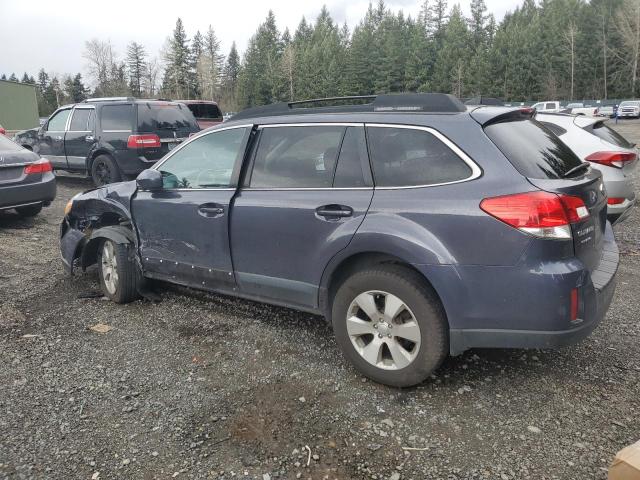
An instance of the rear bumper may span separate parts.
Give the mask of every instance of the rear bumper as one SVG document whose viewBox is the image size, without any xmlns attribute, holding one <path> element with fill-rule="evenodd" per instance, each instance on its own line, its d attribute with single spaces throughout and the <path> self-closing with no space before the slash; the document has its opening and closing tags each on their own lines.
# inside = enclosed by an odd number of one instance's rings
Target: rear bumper
<svg viewBox="0 0 640 480">
<path fill-rule="evenodd" d="M 551 348 L 576 343 L 590 334 L 605 316 L 614 295 L 619 256 L 611 225 L 607 223 L 604 235 L 603 254 L 595 270 L 589 271 L 582 262 L 574 257 L 552 262 L 545 262 L 538 259 L 526 260 L 514 266 L 414 266 L 426 274 L 441 299 L 450 325 L 450 354 L 457 355 L 471 348 Z M 579 306 L 577 320 L 571 320 L 571 291 L 578 289 Z"/>
<path fill-rule="evenodd" d="M 0 210 L 9 209 L 19 206 L 41 203 L 47 204 L 54 200 L 56 195 L 56 185 L 55 176 L 50 172 L 42 174 L 42 181 L 28 184 L 19 184 L 11 186 L 0 186 Z"/>
</svg>

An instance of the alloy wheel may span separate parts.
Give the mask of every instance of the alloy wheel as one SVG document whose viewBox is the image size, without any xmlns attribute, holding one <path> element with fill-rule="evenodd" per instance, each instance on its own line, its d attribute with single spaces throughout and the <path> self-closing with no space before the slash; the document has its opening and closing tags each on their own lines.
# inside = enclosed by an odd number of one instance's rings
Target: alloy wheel
<svg viewBox="0 0 640 480">
<path fill-rule="evenodd" d="M 421 342 L 421 334 L 419 325 L 414 315 L 405 303 L 395 295 L 382 291 L 368 291 L 358 295 L 351 303 L 347 312 L 346 324 L 348 334 L 353 346 L 360 356 L 370 364 L 382 369 L 391 370 L 398 370 L 406 367 L 414 361 L 418 353 Z"/>
<path fill-rule="evenodd" d="M 115 295 L 118 285 L 118 281 L 117 260 L 113 244 L 109 241 L 105 241 L 103 246 L 102 253 L 101 267 L 102 271 L 102 277 L 106 288 L 110 295 Z"/>
</svg>

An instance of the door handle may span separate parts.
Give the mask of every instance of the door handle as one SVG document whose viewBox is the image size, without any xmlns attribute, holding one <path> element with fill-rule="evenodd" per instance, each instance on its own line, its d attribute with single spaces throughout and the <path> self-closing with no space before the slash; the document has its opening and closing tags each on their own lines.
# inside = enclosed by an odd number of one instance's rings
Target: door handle
<svg viewBox="0 0 640 480">
<path fill-rule="evenodd" d="M 95 141 L 95 137 L 92 135 L 89 135 L 85 136 L 85 141 L 89 143 L 93 142 Z"/>
<path fill-rule="evenodd" d="M 316 214 L 323 217 L 340 218 L 348 217 L 353 215 L 353 209 L 348 206 L 334 204 L 318 207 L 316 210 Z"/>
<path fill-rule="evenodd" d="M 209 217 L 216 217 L 224 214 L 225 211 L 223 206 L 218 204 L 212 203 L 203 204 L 198 207 L 198 211 L 202 216 Z"/>
</svg>

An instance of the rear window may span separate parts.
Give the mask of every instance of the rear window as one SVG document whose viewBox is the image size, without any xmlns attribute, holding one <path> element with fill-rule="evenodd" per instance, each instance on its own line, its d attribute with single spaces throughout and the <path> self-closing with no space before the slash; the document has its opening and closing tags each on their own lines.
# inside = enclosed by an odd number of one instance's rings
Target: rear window
<svg viewBox="0 0 640 480">
<path fill-rule="evenodd" d="M 635 145 L 629 142 L 621 135 L 601 122 L 594 124 L 590 132 L 598 137 L 603 140 L 623 148 L 633 148 Z"/>
<path fill-rule="evenodd" d="M 535 120 L 519 120 L 495 123 L 485 127 L 485 133 L 502 152 L 513 165 L 523 176 L 536 179 L 560 179 L 571 169 L 581 164 L 581 160 L 551 131 Z"/>
<path fill-rule="evenodd" d="M 175 104 L 140 104 L 138 107 L 138 132 L 154 132 L 158 130 L 183 130 L 198 131 L 199 129 L 194 116 L 186 106 Z"/>
<path fill-rule="evenodd" d="M 217 120 L 222 119 L 222 114 L 218 106 L 213 104 L 187 104 L 187 106 L 196 118 Z"/>
<path fill-rule="evenodd" d="M 0 134 L 0 152 L 17 152 L 25 150 L 20 146 L 5 136 Z"/>
<path fill-rule="evenodd" d="M 100 113 L 101 117 L 101 126 L 103 131 L 131 131 L 132 126 L 131 115 L 131 105 L 125 105 L 107 105 L 103 106 Z"/>
<path fill-rule="evenodd" d="M 472 170 L 462 159 L 440 140 L 425 130 L 388 127 L 367 127 L 367 135 L 376 185 L 389 187 L 434 185 L 459 181 L 469 178 L 472 174 Z"/>
</svg>

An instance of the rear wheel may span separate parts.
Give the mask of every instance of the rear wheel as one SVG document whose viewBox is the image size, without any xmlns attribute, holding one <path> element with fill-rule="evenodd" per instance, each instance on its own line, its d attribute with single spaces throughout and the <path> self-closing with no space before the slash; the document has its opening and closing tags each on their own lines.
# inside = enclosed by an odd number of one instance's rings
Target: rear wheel
<svg viewBox="0 0 640 480">
<path fill-rule="evenodd" d="M 111 183 L 118 182 L 122 179 L 120 172 L 116 163 L 109 155 L 100 155 L 95 158 L 91 166 L 91 174 L 94 184 L 98 187 Z"/>
<path fill-rule="evenodd" d="M 99 267 L 99 275 L 101 288 L 105 296 L 117 303 L 128 303 L 138 298 L 138 285 L 140 277 L 131 252 L 131 246 L 128 244 L 118 244 L 108 239 L 103 241 L 99 251 L 98 263 Z"/>
<path fill-rule="evenodd" d="M 339 288 L 334 298 L 332 312 L 332 321 L 337 341 L 345 355 L 361 373 L 378 382 L 397 387 L 408 387 L 422 382 L 441 364 L 448 352 L 448 327 L 437 298 L 417 273 L 407 268 L 392 266 L 381 266 L 374 269 L 358 272 L 347 279 Z"/>
<path fill-rule="evenodd" d="M 25 217 L 32 217 L 40 213 L 43 207 L 42 204 L 33 204 L 35 205 L 31 205 L 20 207 L 18 207 L 15 209 L 20 216 Z"/>
</svg>

